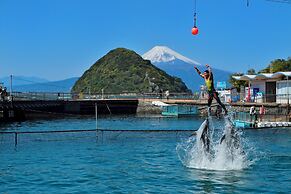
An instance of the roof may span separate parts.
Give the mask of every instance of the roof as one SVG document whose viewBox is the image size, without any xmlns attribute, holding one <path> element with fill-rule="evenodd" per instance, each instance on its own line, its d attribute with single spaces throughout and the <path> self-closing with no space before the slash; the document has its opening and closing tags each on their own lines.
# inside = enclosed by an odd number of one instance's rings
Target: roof
<svg viewBox="0 0 291 194">
<path fill-rule="evenodd" d="M 262 80 L 275 79 L 279 79 L 283 77 L 291 77 L 291 72 L 279 72 L 275 73 L 263 73 L 255 75 L 250 75 L 236 76 L 232 76 L 234 79 L 239 80 L 247 81 L 256 80 Z"/>
</svg>

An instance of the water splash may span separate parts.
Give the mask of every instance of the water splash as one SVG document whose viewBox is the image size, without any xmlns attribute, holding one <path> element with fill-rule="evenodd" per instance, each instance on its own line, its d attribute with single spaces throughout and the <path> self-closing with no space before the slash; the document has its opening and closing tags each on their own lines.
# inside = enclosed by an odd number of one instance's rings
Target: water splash
<svg viewBox="0 0 291 194">
<path fill-rule="evenodd" d="M 239 170 L 244 169 L 250 166 L 255 160 L 248 159 L 249 153 L 249 146 L 246 146 L 246 142 L 242 136 L 242 132 L 234 127 L 232 123 L 231 117 L 227 116 L 224 117 L 224 124 L 219 128 L 214 129 L 214 124 L 213 120 L 210 115 L 202 124 L 198 130 L 195 137 L 191 137 L 184 142 L 178 144 L 176 148 L 179 157 L 183 164 L 184 165 L 189 168 L 205 169 L 214 170 Z M 205 145 L 206 140 L 203 140 L 204 137 L 209 138 L 209 145 Z M 208 129 L 206 134 L 205 131 L 208 124 Z"/>
</svg>

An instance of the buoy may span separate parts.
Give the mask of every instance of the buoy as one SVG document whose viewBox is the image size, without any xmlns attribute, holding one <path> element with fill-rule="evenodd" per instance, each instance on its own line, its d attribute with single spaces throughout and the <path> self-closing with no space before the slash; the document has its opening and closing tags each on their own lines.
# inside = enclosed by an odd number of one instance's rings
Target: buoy
<svg viewBox="0 0 291 194">
<path fill-rule="evenodd" d="M 195 0 L 194 9 L 194 27 L 192 29 L 192 35 L 197 35 L 199 31 L 196 24 L 197 24 L 197 20 L 196 5 L 196 0 Z"/>
<path fill-rule="evenodd" d="M 192 33 L 193 35 L 197 35 L 199 31 L 197 27 L 195 25 L 192 29 Z"/>
</svg>

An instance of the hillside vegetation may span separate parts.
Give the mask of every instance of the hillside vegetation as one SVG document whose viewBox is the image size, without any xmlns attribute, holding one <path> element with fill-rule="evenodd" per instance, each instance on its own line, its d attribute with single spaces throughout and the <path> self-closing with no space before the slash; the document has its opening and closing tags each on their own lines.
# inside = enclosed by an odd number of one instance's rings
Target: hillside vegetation
<svg viewBox="0 0 291 194">
<path fill-rule="evenodd" d="M 91 66 L 79 79 L 72 88 L 72 92 L 93 93 L 100 93 L 103 89 L 105 93 L 139 92 L 157 92 L 162 90 L 164 91 L 168 90 L 171 92 L 189 92 L 189 90 L 181 79 L 169 75 L 163 71 L 152 65 L 150 61 L 144 59 L 133 51 L 123 48 L 118 48 L 111 51 Z"/>
<path fill-rule="evenodd" d="M 264 69 L 258 72 L 263 73 L 274 73 L 282 71 L 284 72 L 285 71 L 291 71 L 291 58 L 290 56 L 287 60 L 283 59 L 277 59 L 273 61 Z"/>
</svg>

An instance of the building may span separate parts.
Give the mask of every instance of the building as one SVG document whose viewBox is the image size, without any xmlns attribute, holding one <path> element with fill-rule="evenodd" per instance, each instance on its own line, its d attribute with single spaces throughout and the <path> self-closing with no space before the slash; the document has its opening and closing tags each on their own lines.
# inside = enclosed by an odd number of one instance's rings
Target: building
<svg viewBox="0 0 291 194">
<path fill-rule="evenodd" d="M 247 81 L 249 83 L 249 87 L 244 88 L 241 95 L 244 99 L 239 98 L 241 101 L 258 102 L 280 103 L 284 103 L 285 104 L 291 102 L 291 95 L 290 97 L 291 91 L 291 72 L 278 72 L 276 73 L 265 73 L 254 75 L 233 76 L 234 79 L 239 80 Z"/>
</svg>

